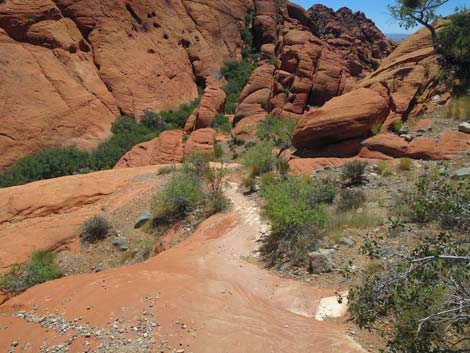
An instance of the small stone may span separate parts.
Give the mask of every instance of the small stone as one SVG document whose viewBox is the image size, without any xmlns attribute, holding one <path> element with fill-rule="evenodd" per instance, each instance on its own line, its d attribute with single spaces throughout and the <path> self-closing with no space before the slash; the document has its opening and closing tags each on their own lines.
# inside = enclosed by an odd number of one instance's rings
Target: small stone
<svg viewBox="0 0 470 353">
<path fill-rule="evenodd" d="M 347 246 L 352 247 L 354 246 L 354 241 L 348 237 L 344 236 L 342 236 L 339 240 L 340 243 Z"/>
<path fill-rule="evenodd" d="M 453 178 L 459 178 L 470 177 L 470 167 L 464 167 L 466 168 L 461 168 L 453 172 L 452 175 Z"/>
<path fill-rule="evenodd" d="M 11 345 L 14 347 L 17 347 L 19 345 L 19 341 L 18 340 L 14 340 L 16 341 L 13 341 Z"/>
<path fill-rule="evenodd" d="M 141 213 L 136 220 L 134 226 L 135 229 L 141 228 L 146 222 L 152 219 L 152 215 L 149 211 L 145 211 Z"/>
<path fill-rule="evenodd" d="M 122 251 L 126 251 L 129 249 L 128 240 L 126 237 L 122 236 L 117 236 L 119 237 L 115 237 L 113 241 L 113 245 L 120 249 Z"/>
<path fill-rule="evenodd" d="M 334 249 L 319 249 L 318 251 L 312 252 L 308 254 L 309 262 L 309 270 L 314 273 L 324 273 L 331 272 L 334 268 L 331 257 L 334 253 Z"/>
<path fill-rule="evenodd" d="M 468 122 L 464 122 L 460 124 L 459 123 L 458 130 L 461 132 L 470 134 L 470 123 Z"/>
</svg>

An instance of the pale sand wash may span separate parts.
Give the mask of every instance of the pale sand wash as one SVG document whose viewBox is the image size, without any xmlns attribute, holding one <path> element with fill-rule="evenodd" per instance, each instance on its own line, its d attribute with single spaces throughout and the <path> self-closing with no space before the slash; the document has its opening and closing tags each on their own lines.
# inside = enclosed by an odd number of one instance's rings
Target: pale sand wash
<svg viewBox="0 0 470 353">
<path fill-rule="evenodd" d="M 199 353 L 237 352 L 242 353 L 277 352 L 316 353 L 329 352 L 366 352 L 345 333 L 347 328 L 341 324 L 316 320 L 315 316 L 322 320 L 325 310 L 320 303 L 322 299 L 335 296 L 332 290 L 319 289 L 296 281 L 280 278 L 245 259 L 253 256 L 262 230 L 268 228 L 263 223 L 255 204 L 237 192 L 235 184 L 230 184 L 227 193 L 234 205 L 230 213 L 212 217 L 204 222 L 189 239 L 142 264 L 114 269 L 100 273 L 64 278 L 36 287 L 0 306 L 0 352 L 7 352 L 14 340 L 18 344 L 15 352 L 40 352 L 40 346 L 46 342 L 49 348 L 61 344 L 56 352 L 83 352 L 87 347 L 90 351 L 105 352 L 170 352 L 174 349 L 181 351 Z M 29 322 L 49 314 L 55 316 L 39 323 Z M 30 314 L 23 313 L 16 317 L 21 309 Z"/>
</svg>

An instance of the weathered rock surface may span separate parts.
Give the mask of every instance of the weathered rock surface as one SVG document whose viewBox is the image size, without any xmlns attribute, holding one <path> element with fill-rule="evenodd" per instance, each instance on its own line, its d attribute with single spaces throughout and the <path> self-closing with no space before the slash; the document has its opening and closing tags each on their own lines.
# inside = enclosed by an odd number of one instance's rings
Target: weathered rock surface
<svg viewBox="0 0 470 353">
<path fill-rule="evenodd" d="M 185 131 L 189 133 L 194 130 L 210 127 L 211 124 L 218 113 L 223 113 L 225 104 L 226 96 L 225 92 L 219 87 L 217 87 L 221 85 L 211 85 L 206 87 L 198 107 L 193 113 L 188 120 L 185 126 Z"/>
<path fill-rule="evenodd" d="M 153 165 L 158 164 L 165 164 L 180 163 L 183 159 L 184 150 L 183 141 L 184 132 L 180 130 L 163 131 L 158 137 L 150 141 L 142 143 L 137 145 L 130 151 L 123 156 L 120 161 L 116 164 L 115 169 L 136 167 Z"/>
<path fill-rule="evenodd" d="M 194 131 L 186 142 L 184 149 L 184 154 L 187 156 L 193 153 L 199 153 L 197 152 L 205 153 L 214 154 L 214 145 L 218 138 L 218 132 L 211 128 L 205 128 Z"/>
<path fill-rule="evenodd" d="M 81 224 L 88 218 L 96 214 L 100 214 L 104 206 L 108 211 L 120 206 L 122 202 L 127 202 L 151 187 L 152 181 L 144 176 L 154 175 L 159 166 L 150 167 L 113 170 L 83 175 L 72 176 L 36 182 L 21 186 L 0 189 L 0 240 L 2 244 L 0 251 L 0 272 L 4 271 L 14 264 L 25 262 L 33 250 L 53 250 L 61 247 L 78 237 Z"/>
<path fill-rule="evenodd" d="M 273 85 L 273 76 L 275 69 L 274 65 L 267 64 L 260 66 L 254 70 L 240 96 L 239 104 L 237 108 L 233 122 L 235 126 L 232 132 L 233 135 L 241 137 L 245 137 L 254 132 L 257 124 L 261 121 L 265 119 L 268 113 L 266 108 Z"/>
<path fill-rule="evenodd" d="M 301 282 L 282 278 L 246 260 L 256 249 L 258 235 L 262 228 L 260 218 L 249 201 L 234 190 L 229 194 L 236 206 L 232 212 L 217 215 L 202 223 L 196 232 L 183 242 L 143 263 L 80 276 L 71 276 L 37 286 L 0 306 L 0 351 L 7 352 L 12 342 L 17 341 L 20 348 L 29 342 L 31 351 L 39 352 L 44 344 L 51 352 L 57 345 L 70 343 L 70 352 L 110 350 L 117 352 L 177 351 L 246 353 L 251 352 L 312 352 L 312 346 L 319 353 L 329 353 L 333 346 L 337 351 L 351 353 L 365 353 L 364 349 L 345 333 L 349 325 L 339 322 L 322 322 L 315 320 L 322 298 L 335 296 L 334 290 L 305 285 Z M 35 321 L 33 317 L 45 317 Z M 168 343 L 161 347 L 160 342 Z"/>
<path fill-rule="evenodd" d="M 0 147 L 4 152 L 0 157 L 0 170 L 12 164 L 16 159 L 50 146 L 75 145 L 91 149 L 108 136 L 110 125 L 119 111 L 138 116 L 144 109 L 159 110 L 177 108 L 181 103 L 190 101 L 197 96 L 196 82 L 201 83 L 211 77 L 220 78 L 220 69 L 224 61 L 241 59 L 240 30 L 249 2 L 242 0 L 193 1 L 173 2 L 158 0 L 124 2 L 120 0 L 97 2 L 93 0 L 36 0 L 32 1 L 7 1 L 0 5 L 0 54 L 2 58 L 0 96 L 2 103 L 0 110 Z"/>
<path fill-rule="evenodd" d="M 340 141 L 367 136 L 370 131 L 372 126 L 383 123 L 390 111 L 387 100 L 380 94 L 370 89 L 361 88 L 336 98 L 331 99 L 323 107 L 315 109 L 307 113 L 299 122 L 295 130 L 293 141 L 295 147 L 300 149 L 305 148 L 311 148 L 315 146 L 329 144 Z"/>
<path fill-rule="evenodd" d="M 388 56 L 394 48 L 392 44 L 370 19 L 366 18 L 365 14 L 361 12 L 353 12 L 349 9 L 345 7 L 341 8 L 335 12 L 331 9 L 322 5 L 315 5 L 308 10 L 308 14 L 315 25 L 319 37 L 326 42 L 338 53 L 345 59 L 347 67 L 352 76 L 356 76 L 376 70 L 380 66 L 381 60 Z"/>
<path fill-rule="evenodd" d="M 378 152 L 396 158 L 407 157 L 419 159 L 444 160 L 451 160 L 470 150 L 470 138 L 468 134 L 455 131 L 444 131 L 438 138 L 428 137 L 419 137 L 409 142 L 397 135 L 391 134 L 383 134 L 377 135 L 366 140 L 362 143 L 365 148 L 361 151 L 360 156 L 366 158 L 372 156 L 370 152 Z"/>
</svg>

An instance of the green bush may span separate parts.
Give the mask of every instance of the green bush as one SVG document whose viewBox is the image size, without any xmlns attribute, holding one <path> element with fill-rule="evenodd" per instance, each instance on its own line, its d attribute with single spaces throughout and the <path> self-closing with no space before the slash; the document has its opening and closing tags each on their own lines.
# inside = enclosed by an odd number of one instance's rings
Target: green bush
<svg viewBox="0 0 470 353">
<path fill-rule="evenodd" d="M 322 179 L 315 182 L 315 187 L 311 190 L 309 201 L 311 206 L 314 207 L 320 204 L 332 204 L 335 198 L 336 194 L 336 187 L 333 182 L 329 179 Z"/>
<path fill-rule="evenodd" d="M 444 66 L 448 69 L 456 72 L 457 76 L 461 81 L 461 87 L 464 91 L 470 84 L 470 39 L 468 34 L 470 31 L 470 11 L 466 9 L 450 17 L 450 23 L 441 30 L 438 35 L 439 50 L 443 55 L 445 59 Z"/>
<path fill-rule="evenodd" d="M 408 158 L 400 158 L 398 166 L 398 169 L 402 171 L 410 171 L 413 167 L 413 163 L 412 159 Z"/>
<path fill-rule="evenodd" d="M 377 163 L 377 170 L 379 174 L 386 177 L 392 175 L 393 173 L 393 169 L 392 165 L 390 161 L 382 160 Z"/>
<path fill-rule="evenodd" d="M 383 240 L 372 238 L 365 241 L 362 248 L 375 264 L 380 262 L 380 266 L 370 266 L 362 275 L 361 284 L 351 290 L 348 296 L 352 317 L 361 328 L 376 331 L 387 340 L 388 352 L 409 353 L 467 352 L 470 322 L 470 306 L 461 304 L 467 302 L 470 289 L 470 262 L 467 257 L 470 252 L 468 240 L 457 234 L 450 235 L 442 233 L 438 235 L 428 235 L 416 238 L 417 243 L 410 247 L 405 246 L 393 257 L 386 261 L 381 261 L 379 255 Z"/>
<path fill-rule="evenodd" d="M 0 289 L 5 292 L 16 294 L 20 293 L 35 285 L 49 281 L 58 278 L 62 275 L 61 270 L 58 265 L 55 264 L 55 254 L 44 251 L 37 251 L 32 254 L 31 260 L 29 263 L 15 266 L 6 273 L 0 276 Z"/>
<path fill-rule="evenodd" d="M 274 144 L 269 141 L 264 141 L 257 144 L 253 147 L 245 152 L 242 157 L 242 164 L 244 167 L 252 172 L 253 176 L 258 176 L 271 171 L 275 169 L 276 158 L 273 152 Z"/>
<path fill-rule="evenodd" d="M 79 173 L 89 166 L 89 158 L 87 153 L 79 150 L 74 147 L 66 147 L 68 148 L 48 149 L 36 154 L 19 159 L 12 167 L 3 172 L 0 176 L 0 187 L 6 187 L 25 184 L 31 182 L 39 180 L 59 177 Z"/>
<path fill-rule="evenodd" d="M 94 243 L 107 237 L 112 227 L 108 221 L 104 217 L 97 215 L 95 215 L 84 222 L 81 228 L 80 236 L 83 241 L 91 243 Z"/>
<path fill-rule="evenodd" d="M 409 217 L 414 221 L 422 223 L 437 221 L 445 228 L 452 229 L 456 229 L 465 232 L 470 232 L 470 218 L 468 213 L 470 209 L 470 184 L 464 180 L 460 181 L 455 181 L 446 176 L 438 175 L 422 175 L 419 178 L 414 189 L 405 199 L 406 208 L 408 213 L 402 216 Z"/>
<path fill-rule="evenodd" d="M 320 203 L 312 203 L 312 196 L 319 184 L 312 179 L 303 177 L 297 178 L 292 177 L 290 179 L 264 185 L 262 189 L 262 196 L 266 202 L 263 209 L 271 224 L 271 232 L 263 238 L 262 245 L 260 250 L 262 255 L 269 260 L 272 265 L 278 262 L 290 261 L 295 265 L 303 265 L 306 260 L 307 253 L 317 249 L 319 240 L 322 233 L 321 229 L 328 224 L 328 215 L 324 205 Z"/>
<path fill-rule="evenodd" d="M 230 62 L 226 62 L 222 70 L 224 76 L 228 82 L 222 89 L 224 90 L 227 95 L 225 106 L 225 114 L 234 114 L 239 101 L 240 95 L 244 87 L 245 87 L 252 72 L 255 69 L 256 65 L 243 61 L 239 62 L 231 61 Z"/>
<path fill-rule="evenodd" d="M 292 140 L 295 128 L 297 123 L 294 119 L 277 117 L 278 116 L 269 116 L 259 124 L 257 130 L 257 137 L 262 140 L 272 141 L 276 147 L 280 148 L 282 151 L 292 147 Z"/>
<path fill-rule="evenodd" d="M 225 115 L 221 114 L 217 114 L 211 124 L 211 127 L 220 132 L 224 134 L 230 134 L 231 130 L 231 124 L 228 117 Z"/>
<path fill-rule="evenodd" d="M 174 221 L 182 219 L 197 207 L 202 200 L 201 187 L 201 181 L 196 176 L 183 173 L 178 173 L 173 176 L 164 187 L 162 191 L 154 195 L 153 202 L 154 215 L 155 219 L 154 224 L 169 224 Z"/>
<path fill-rule="evenodd" d="M 340 192 L 338 201 L 337 206 L 339 211 L 344 212 L 355 209 L 358 209 L 362 205 L 363 205 L 366 200 L 366 196 L 363 190 L 357 189 L 345 189 Z"/>
<path fill-rule="evenodd" d="M 354 161 L 344 165 L 342 169 L 342 173 L 341 177 L 347 186 L 352 186 L 363 185 L 366 180 L 364 175 L 367 164 L 360 161 Z"/>
</svg>

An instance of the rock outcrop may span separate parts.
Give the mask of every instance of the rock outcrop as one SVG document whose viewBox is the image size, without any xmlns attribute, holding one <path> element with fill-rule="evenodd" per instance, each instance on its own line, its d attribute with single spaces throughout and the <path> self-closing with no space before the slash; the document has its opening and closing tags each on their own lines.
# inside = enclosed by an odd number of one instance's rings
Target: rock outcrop
<svg viewBox="0 0 470 353">
<path fill-rule="evenodd" d="M 136 145 L 132 150 L 125 154 L 116 165 L 115 169 L 147 166 L 159 164 L 168 164 L 179 163 L 183 160 L 184 150 L 183 140 L 184 132 L 180 130 L 171 130 L 162 132 L 156 139 Z"/>
<path fill-rule="evenodd" d="M 211 85 L 206 87 L 198 107 L 189 118 L 185 126 L 185 130 L 187 133 L 191 133 L 191 131 L 203 128 L 207 128 L 211 126 L 211 124 L 218 113 L 223 113 L 225 104 L 226 96 L 225 92 L 217 85 Z"/>
<path fill-rule="evenodd" d="M 308 10 L 308 14 L 311 20 L 314 24 L 319 37 L 330 45 L 336 53 L 340 54 L 346 61 L 346 65 L 351 75 L 356 76 L 364 75 L 377 69 L 381 65 L 381 60 L 387 57 L 393 51 L 394 46 L 376 26 L 376 25 L 361 12 L 354 13 L 349 9 L 345 7 L 341 8 L 335 12 L 331 9 L 322 5 L 315 5 Z"/>
<path fill-rule="evenodd" d="M 205 129 L 200 129 L 193 132 L 188 139 L 185 144 L 184 151 L 185 156 L 189 156 L 191 153 L 208 153 L 212 155 L 214 152 L 214 146 L 216 142 L 223 140 L 223 136 L 219 136 L 219 134 L 214 129 L 210 128 L 203 128 Z"/>
<path fill-rule="evenodd" d="M 256 125 L 261 121 L 265 119 L 267 115 L 268 103 L 273 84 L 273 76 L 275 69 L 274 65 L 266 64 L 255 69 L 249 79 L 241 94 L 239 102 L 235 115 L 233 123 L 235 127 L 232 132 L 233 135 L 240 137 L 247 137 L 253 134 L 256 129 Z"/>
<path fill-rule="evenodd" d="M 78 237 L 81 225 L 85 220 L 93 215 L 102 213 L 103 207 L 110 211 L 120 206 L 122 202 L 129 202 L 146 190 L 150 189 L 152 185 L 150 178 L 142 178 L 142 176 L 153 176 L 160 166 L 106 171 L 89 174 L 64 177 L 36 182 L 21 186 L 0 189 L 0 240 L 2 244 L 0 251 L 0 272 L 4 272 L 13 264 L 26 262 L 31 253 L 36 250 L 54 250 L 66 245 L 73 239 Z"/>
<path fill-rule="evenodd" d="M 295 130 L 293 142 L 294 146 L 299 149 L 306 149 L 361 137 L 365 138 L 370 132 L 372 126 L 376 125 L 380 126 L 388 115 L 390 110 L 387 99 L 378 93 L 370 89 L 361 88 L 339 97 L 330 100 L 323 107 L 313 110 L 305 115 L 299 122 Z"/>
<path fill-rule="evenodd" d="M 0 55 L 2 59 L 0 95 L 2 103 L 0 110 L 0 147 L 4 152 L 0 157 L 0 170 L 12 164 L 16 159 L 50 146 L 75 145 L 91 149 L 108 136 L 111 123 L 119 112 L 137 116 L 145 109 L 157 111 L 174 108 L 197 97 L 196 83 L 202 83 L 211 77 L 220 78 L 220 68 L 226 60 L 241 59 L 241 41 L 239 32 L 250 2 L 242 0 L 189 1 L 171 2 L 160 0 L 137 0 L 125 2 L 121 0 L 98 2 L 94 0 L 35 0 L 31 1 L 6 1 L 0 5 Z"/>
</svg>

